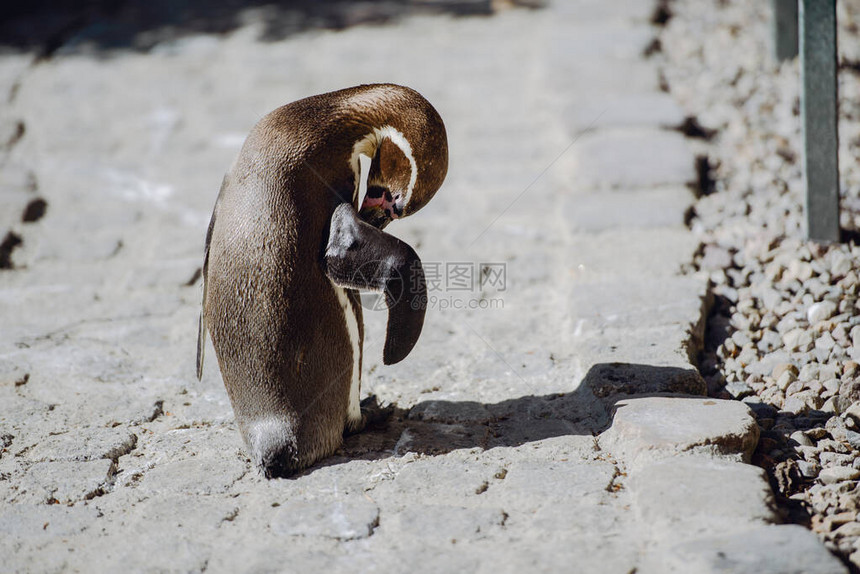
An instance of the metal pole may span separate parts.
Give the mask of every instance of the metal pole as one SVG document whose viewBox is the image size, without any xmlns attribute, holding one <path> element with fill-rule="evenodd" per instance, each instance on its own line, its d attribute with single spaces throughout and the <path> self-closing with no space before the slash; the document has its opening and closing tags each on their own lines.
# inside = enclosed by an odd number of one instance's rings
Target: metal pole
<svg viewBox="0 0 860 574">
<path fill-rule="evenodd" d="M 798 53 L 798 0 L 771 0 L 772 14 L 773 53 L 775 58 L 780 61 L 794 58 Z"/>
<path fill-rule="evenodd" d="M 839 242 L 839 183 L 838 160 L 836 16 L 836 0 L 801 0 L 800 5 L 801 103 L 803 138 L 803 166 L 806 191 L 806 209 L 807 237 L 813 240 L 827 242 Z"/>
</svg>

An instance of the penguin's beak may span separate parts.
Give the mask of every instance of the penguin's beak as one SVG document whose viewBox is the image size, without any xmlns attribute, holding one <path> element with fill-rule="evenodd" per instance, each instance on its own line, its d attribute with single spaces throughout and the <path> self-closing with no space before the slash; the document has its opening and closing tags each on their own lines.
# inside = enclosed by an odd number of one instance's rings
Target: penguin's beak
<svg viewBox="0 0 860 574">
<path fill-rule="evenodd" d="M 381 204 L 370 206 L 366 205 L 361 208 L 359 212 L 359 217 L 367 223 L 381 230 L 389 223 L 393 220 L 386 212 Z"/>
</svg>

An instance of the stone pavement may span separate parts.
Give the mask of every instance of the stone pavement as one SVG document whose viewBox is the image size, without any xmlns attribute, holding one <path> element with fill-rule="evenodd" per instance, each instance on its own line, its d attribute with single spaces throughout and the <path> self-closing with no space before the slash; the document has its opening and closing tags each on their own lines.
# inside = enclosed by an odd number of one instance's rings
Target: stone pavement
<svg viewBox="0 0 860 574">
<path fill-rule="evenodd" d="M 391 25 L 307 32 L 269 43 L 258 41 L 266 12 L 249 11 L 242 27 L 224 36 L 194 36 L 157 43 L 150 52 L 89 53 L 85 44 L 44 59 L 16 53 L 0 57 L 0 88 L 9 102 L 2 110 L 1 225 L 0 270 L 0 571 L 305 571 L 315 569 L 350 571 L 846 572 L 811 532 L 781 524 L 764 472 L 746 463 L 758 440 L 758 427 L 744 404 L 708 399 L 694 362 L 708 302 L 705 278 L 680 274 L 698 247 L 683 221 L 694 200 L 695 157 L 679 130 L 685 115 L 660 87 L 660 71 L 645 55 L 658 30 L 649 23 L 657 5 L 648 2 L 580 0 L 477 18 L 410 17 Z M 407 360 L 390 368 L 380 364 L 385 313 L 367 312 L 363 393 L 395 405 L 391 421 L 348 439 L 341 453 L 293 479 L 265 481 L 249 466 L 211 350 L 201 383 L 193 376 L 203 234 L 222 177 L 254 121 L 282 103 L 315 93 L 376 80 L 415 87 L 435 105 L 447 124 L 451 152 L 449 176 L 442 190 L 421 213 L 387 228 L 413 245 L 435 277 L 423 337 Z"/>
</svg>

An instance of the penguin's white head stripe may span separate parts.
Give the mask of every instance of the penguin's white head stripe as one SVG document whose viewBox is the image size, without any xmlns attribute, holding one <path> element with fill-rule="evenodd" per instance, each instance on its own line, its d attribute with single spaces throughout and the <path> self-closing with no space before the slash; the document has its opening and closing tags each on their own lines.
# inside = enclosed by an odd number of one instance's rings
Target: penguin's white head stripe
<svg viewBox="0 0 860 574">
<path fill-rule="evenodd" d="M 358 197 L 363 197 L 367 191 L 367 183 L 369 175 L 372 158 L 364 153 L 359 153 L 358 158 L 359 168 L 357 176 L 357 183 L 354 190 L 353 197 L 353 203 L 355 206 Z"/>
<path fill-rule="evenodd" d="M 362 154 L 373 158 L 378 147 L 384 139 L 388 139 L 400 149 L 410 164 L 410 178 L 404 193 L 404 206 L 408 205 L 412 192 L 417 180 L 418 170 L 417 164 L 414 158 L 411 145 L 402 133 L 392 126 L 386 125 L 381 127 L 374 128 L 372 132 L 355 142 L 350 159 L 350 165 L 355 175 L 355 184 L 353 198 L 353 204 L 357 204 L 359 188 L 361 182 L 362 172 L 359 159 Z"/>
</svg>

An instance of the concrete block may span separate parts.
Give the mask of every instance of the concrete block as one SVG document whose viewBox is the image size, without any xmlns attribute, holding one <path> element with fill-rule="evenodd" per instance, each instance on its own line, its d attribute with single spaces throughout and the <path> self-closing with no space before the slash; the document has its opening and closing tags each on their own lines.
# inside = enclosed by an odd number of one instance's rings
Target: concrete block
<svg viewBox="0 0 860 574">
<path fill-rule="evenodd" d="M 650 22 L 654 15 L 656 7 L 655 2 L 649 1 L 644 2 L 640 0 L 622 0 L 608 3 L 604 0 L 567 0 L 563 2 L 554 2 L 545 9 L 552 11 L 555 22 L 567 23 L 567 19 L 578 22 L 593 21 L 604 22 L 608 20 L 615 20 L 641 22 Z"/>
<path fill-rule="evenodd" d="M 110 460 L 103 459 L 90 461 L 68 461 L 42 462 L 32 465 L 20 482 L 18 499 L 27 502 L 48 502 L 55 501 L 62 504 L 67 504 L 90 499 L 103 493 L 116 470 L 115 464 Z"/>
<path fill-rule="evenodd" d="M 99 510 L 92 506 L 68 506 L 60 504 L 49 505 L 41 504 L 11 504 L 4 506 L 0 514 L 0 553 L 3 557 L 3 570 L 10 572 L 32 572 L 65 571 L 69 570 L 67 560 L 73 548 L 69 540 L 73 540 L 96 524 L 99 514 Z"/>
<path fill-rule="evenodd" d="M 222 458 L 202 455 L 183 459 L 176 458 L 157 464 L 151 469 L 146 471 L 138 487 L 143 491 L 160 491 L 166 489 L 172 492 L 177 492 L 192 495 L 207 495 L 226 492 L 233 484 L 248 472 L 247 465 L 236 457 L 230 458 L 226 457 Z"/>
<path fill-rule="evenodd" d="M 569 304 L 569 309 L 574 329 L 580 334 L 600 332 L 604 329 L 631 329 L 677 326 L 685 331 L 701 322 L 705 306 L 707 287 L 704 282 L 694 277 L 653 278 L 643 277 L 638 281 L 619 280 L 585 283 L 574 286 Z"/>
<path fill-rule="evenodd" d="M 673 184 L 690 184 L 696 181 L 695 158 L 686 140 L 680 133 L 653 129 L 602 130 L 583 135 L 571 149 L 569 162 L 565 166 L 573 186 L 578 189 L 596 189 L 651 187 Z"/>
<path fill-rule="evenodd" d="M 615 93 L 603 96 L 598 95 L 574 97 L 564 112 L 564 120 L 571 134 L 575 134 L 587 129 L 645 127 L 674 128 L 681 126 L 685 119 L 685 114 L 672 96 L 665 92 L 653 91 L 634 93 Z"/>
<path fill-rule="evenodd" d="M 632 473 L 627 483 L 633 498 L 639 520 L 650 527 L 650 535 L 656 540 L 674 543 L 678 541 L 710 535 L 731 535 L 741 528 L 778 522 L 780 518 L 775 509 L 775 502 L 764 471 L 760 468 L 750 465 L 723 461 L 708 457 L 688 456 L 649 464 Z"/>
<path fill-rule="evenodd" d="M 629 466 L 641 466 L 651 461 L 682 453 L 697 453 L 748 461 L 758 442 L 759 429 L 754 417 L 748 407 L 741 402 L 703 398 L 646 397 L 625 399 L 616 403 L 612 426 L 600 436 L 599 442 L 602 447 L 627 460 Z"/>
<path fill-rule="evenodd" d="M 624 363 L 603 363 L 592 366 L 580 385 L 580 389 L 587 389 L 599 399 L 611 399 L 623 395 L 651 394 L 656 393 L 674 393 L 690 395 L 705 395 L 707 391 L 706 384 L 697 370 L 690 366 L 684 368 Z"/>
<path fill-rule="evenodd" d="M 656 327 L 642 327 L 632 331 L 626 328 L 602 328 L 598 331 L 573 333 L 569 340 L 570 344 L 583 359 L 584 368 L 589 369 L 596 365 L 605 364 L 626 364 L 635 369 L 652 367 L 674 369 L 667 375 L 672 376 L 672 372 L 686 372 L 692 368 L 692 360 L 698 348 L 693 336 L 678 326 L 658 326 Z"/>
<path fill-rule="evenodd" d="M 624 233 L 612 231 L 591 234 L 579 233 L 574 235 L 562 260 L 567 266 L 576 284 L 614 279 L 626 279 L 632 282 L 648 277 L 666 278 L 679 274 L 681 265 L 691 260 L 699 245 L 698 239 L 686 230 L 679 228 L 626 229 Z"/>
<path fill-rule="evenodd" d="M 638 60 L 655 38 L 655 29 L 647 24 L 619 21 L 609 21 L 600 23 L 572 24 L 559 28 L 551 34 L 550 47 L 550 61 L 553 66 L 562 65 L 565 61 L 604 60 L 607 65 L 614 65 L 613 59 Z"/>
<path fill-rule="evenodd" d="M 0 544 L 16 541 L 26 541 L 31 544 L 43 543 L 57 537 L 69 537 L 85 531 L 98 518 L 98 510 L 90 506 L 76 506 L 33 504 L 11 504 L 5 506 L 0 513 Z"/>
<path fill-rule="evenodd" d="M 520 510 L 533 510 L 537 508 L 569 503 L 586 506 L 599 503 L 615 475 L 615 468 L 613 464 L 601 461 L 593 461 L 587 464 L 580 460 L 562 460 L 554 462 L 533 462 L 527 461 L 517 462 L 509 465 L 504 479 L 492 485 L 491 491 L 486 492 L 490 499 L 505 500 L 505 508 L 516 508 Z"/>
<path fill-rule="evenodd" d="M 277 534 L 291 536 L 314 536 L 337 539 L 343 541 L 370 537 L 379 522 L 379 508 L 373 503 L 359 495 L 355 495 L 349 498 L 344 498 L 332 501 L 327 500 L 289 501 L 281 504 L 271 522 L 270 527 Z"/>
<path fill-rule="evenodd" d="M 488 406 L 497 419 L 492 423 L 488 446 L 515 446 L 563 436 L 566 441 L 576 442 L 583 448 L 591 449 L 594 445 L 582 437 L 589 437 L 593 432 L 607 427 L 610 420 L 606 409 L 587 388 L 581 384 L 577 390 L 562 394 L 551 394 L 540 397 L 526 397 Z"/>
<path fill-rule="evenodd" d="M 474 570 L 481 574 L 536 572 L 559 572 L 572 571 L 586 573 L 626 574 L 636 571 L 637 549 L 632 545 L 618 545 L 613 542 L 617 536 L 627 536 L 626 532 L 616 527 L 608 531 L 571 534 L 568 530 L 545 531 L 537 530 L 522 538 L 512 538 L 504 545 L 510 550 L 503 552 L 487 552 L 481 556 L 480 567 Z"/>
<path fill-rule="evenodd" d="M 644 558 L 642 567 L 636 571 L 645 574 L 713 574 L 730 572 L 741 574 L 783 574 L 787 573 L 820 574 L 848 574 L 848 569 L 822 545 L 814 533 L 799 525 L 771 525 L 752 529 L 742 529 L 735 533 L 722 536 L 703 538 L 675 545 L 669 548 L 658 548 Z"/>
<path fill-rule="evenodd" d="M 464 500 L 477 496 L 477 492 L 483 488 L 485 483 L 490 483 L 499 469 L 498 464 L 490 461 L 484 461 L 477 457 L 465 455 L 469 452 L 464 450 L 453 452 L 440 458 L 422 458 L 405 465 L 397 472 L 394 480 L 381 483 L 375 490 L 374 499 L 381 503 L 399 501 L 407 493 L 413 493 L 418 500 L 433 501 L 433 504 L 462 505 Z"/>
<path fill-rule="evenodd" d="M 571 195 L 566 198 L 564 214 L 566 220 L 574 232 L 589 232 L 619 229 L 671 227 L 684 227 L 688 210 L 695 202 L 695 197 L 687 186 L 669 186 L 650 189 L 603 191 Z"/>
<path fill-rule="evenodd" d="M 61 546 L 53 548 L 53 553 L 64 552 L 68 570 L 109 572 L 122 571 L 171 571 L 198 572 L 204 570 L 213 547 L 223 543 L 226 537 L 225 526 L 240 516 L 239 505 L 234 498 L 210 496 L 197 497 L 173 493 L 166 489 L 157 495 L 139 500 L 126 500 L 124 505 L 102 498 L 97 501 L 105 514 L 96 525 L 120 523 L 122 528 L 99 528 L 97 536 L 93 528 L 69 540 L 73 553 Z"/>
<path fill-rule="evenodd" d="M 500 508 L 471 508 L 451 506 L 418 504 L 409 506 L 399 512 L 392 514 L 386 514 L 385 519 L 380 528 L 379 534 L 420 539 L 423 544 L 446 543 L 451 544 L 484 539 L 499 535 L 502 531 L 508 516 L 506 512 Z"/>
<path fill-rule="evenodd" d="M 577 97 L 586 95 L 610 97 L 614 95 L 637 93 L 652 93 L 660 90 L 659 74 L 655 64 L 647 62 L 630 63 L 622 59 L 609 66 L 606 61 L 582 59 L 568 59 L 563 62 L 559 62 L 547 80 L 548 87 L 556 92 L 559 97 L 566 103 Z M 593 120 L 598 120 L 597 114 Z"/>
<path fill-rule="evenodd" d="M 129 430 L 120 427 L 114 428 L 97 428 L 80 429 L 63 434 L 50 436 L 41 441 L 26 453 L 27 459 L 37 461 L 71 460 L 84 461 L 103 459 L 109 459 L 115 461 L 120 457 L 132 451 L 137 443 L 137 436 Z"/>
<path fill-rule="evenodd" d="M 459 402 L 439 401 L 424 401 L 411 409 L 408 414 L 408 419 L 449 424 L 487 424 L 493 417 L 489 410 L 481 403 L 470 401 Z"/>
</svg>

